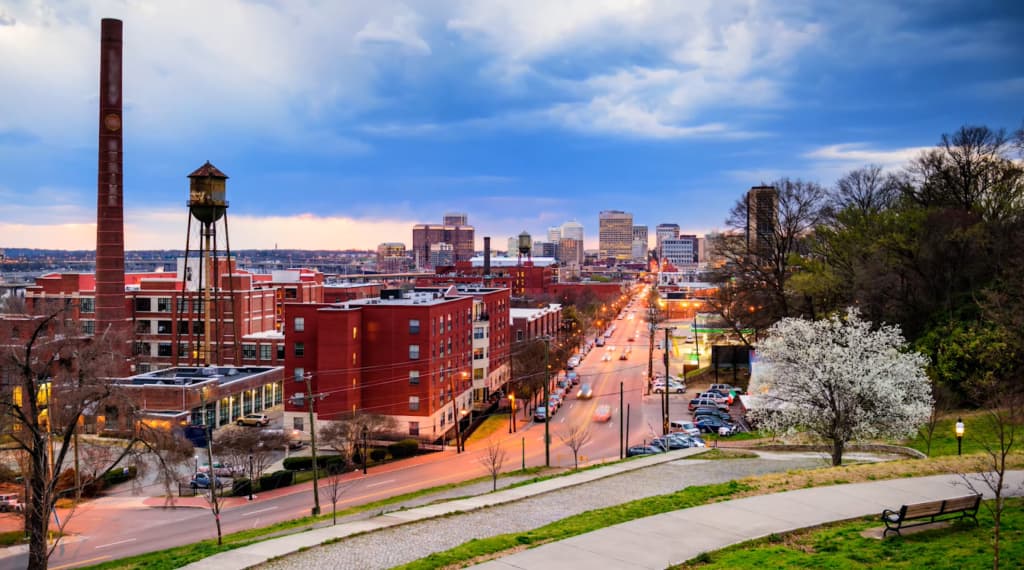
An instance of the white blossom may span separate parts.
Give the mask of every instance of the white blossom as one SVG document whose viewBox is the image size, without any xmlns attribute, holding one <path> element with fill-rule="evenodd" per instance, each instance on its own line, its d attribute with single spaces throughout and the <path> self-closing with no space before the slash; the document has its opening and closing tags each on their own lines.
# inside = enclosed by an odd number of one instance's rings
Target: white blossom
<svg viewBox="0 0 1024 570">
<path fill-rule="evenodd" d="M 844 445 L 851 440 L 910 436 L 928 418 L 932 404 L 930 383 L 925 373 L 926 357 L 908 349 L 898 326 L 883 325 L 872 331 L 872 323 L 861 319 L 856 309 L 849 309 L 845 317 L 836 316 L 817 321 L 788 318 L 777 322 L 757 349 L 764 373 L 752 379 L 750 393 L 762 395 L 763 407 L 753 411 L 754 419 L 767 429 L 779 432 L 803 428 L 833 443 L 833 464 L 840 464 Z"/>
</svg>

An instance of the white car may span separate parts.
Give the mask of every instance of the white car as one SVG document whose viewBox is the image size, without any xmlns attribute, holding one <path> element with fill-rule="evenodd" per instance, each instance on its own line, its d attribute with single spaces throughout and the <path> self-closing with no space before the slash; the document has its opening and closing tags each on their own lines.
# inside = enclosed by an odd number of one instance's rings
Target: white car
<svg viewBox="0 0 1024 570">
<path fill-rule="evenodd" d="M 672 420 L 670 423 L 670 431 L 675 432 L 681 432 L 689 435 L 696 436 L 700 436 L 700 430 L 692 421 Z"/>
<path fill-rule="evenodd" d="M 571 369 L 579 366 L 581 362 L 580 356 L 576 355 L 570 357 L 567 363 L 567 367 Z"/>
</svg>

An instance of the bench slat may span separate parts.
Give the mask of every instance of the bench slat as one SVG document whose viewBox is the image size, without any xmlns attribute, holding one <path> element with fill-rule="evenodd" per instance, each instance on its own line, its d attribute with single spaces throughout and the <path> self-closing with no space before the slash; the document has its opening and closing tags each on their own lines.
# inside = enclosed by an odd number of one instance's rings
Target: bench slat
<svg viewBox="0 0 1024 570">
<path fill-rule="evenodd" d="M 945 501 L 945 505 L 943 509 L 944 512 L 954 512 L 968 509 L 972 509 L 976 507 L 978 503 L 978 496 L 966 496 L 953 499 L 949 499 Z"/>
<path fill-rule="evenodd" d="M 908 519 L 932 516 L 937 515 L 943 512 L 943 501 L 935 501 L 935 502 L 912 504 L 914 505 L 907 505 L 903 517 L 904 519 Z"/>
</svg>

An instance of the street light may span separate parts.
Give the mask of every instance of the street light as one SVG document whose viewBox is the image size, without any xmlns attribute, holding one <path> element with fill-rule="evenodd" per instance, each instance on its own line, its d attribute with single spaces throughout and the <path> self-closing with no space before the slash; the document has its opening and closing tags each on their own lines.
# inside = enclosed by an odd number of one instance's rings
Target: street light
<svg viewBox="0 0 1024 570">
<path fill-rule="evenodd" d="M 195 464 L 195 473 L 198 473 L 199 463 L 199 456 L 197 455 L 194 456 Z"/>
<path fill-rule="evenodd" d="M 251 449 L 248 456 L 249 464 L 249 472 L 250 476 L 248 500 L 250 501 L 254 500 L 253 490 L 254 480 L 254 460 L 253 455 Z"/>
<path fill-rule="evenodd" d="M 961 418 L 959 416 L 955 425 L 955 432 L 958 444 L 958 456 L 962 455 L 962 439 L 964 434 L 965 428 Z"/>
<path fill-rule="evenodd" d="M 363 474 L 366 475 L 367 473 L 367 464 L 368 442 L 368 427 L 365 425 L 363 425 L 361 433 L 363 442 L 363 451 L 362 455 L 363 465 Z"/>
<path fill-rule="evenodd" d="M 515 430 L 515 396 L 513 392 L 510 396 L 510 414 L 509 429 L 509 433 L 513 433 Z"/>
</svg>

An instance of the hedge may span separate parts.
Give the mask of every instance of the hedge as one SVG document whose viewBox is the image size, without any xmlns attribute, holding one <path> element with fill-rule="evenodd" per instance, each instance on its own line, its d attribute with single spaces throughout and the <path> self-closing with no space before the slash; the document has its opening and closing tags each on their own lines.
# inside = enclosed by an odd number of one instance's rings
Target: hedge
<svg viewBox="0 0 1024 570">
<path fill-rule="evenodd" d="M 387 450 L 383 448 L 375 448 L 370 451 L 370 459 L 377 463 L 382 462 L 387 456 Z"/>
<path fill-rule="evenodd" d="M 398 459 L 411 457 L 415 455 L 419 448 L 419 442 L 414 439 L 405 439 L 398 442 L 390 444 L 387 449 L 393 458 Z"/>
<path fill-rule="evenodd" d="M 300 456 L 298 457 L 291 457 L 284 460 L 283 465 L 285 469 L 296 471 L 304 471 L 312 469 L 312 456 Z M 341 467 L 344 463 L 344 457 L 340 455 L 317 456 L 317 464 L 322 469 L 329 469 L 336 466 Z"/>
<path fill-rule="evenodd" d="M 115 468 L 104 474 L 102 478 L 107 486 L 124 482 L 136 477 L 137 473 L 137 469 L 134 465 L 129 467 Z"/>
<path fill-rule="evenodd" d="M 294 480 L 294 471 L 282 470 L 261 476 L 259 480 L 259 488 L 264 491 L 289 486 L 293 484 Z"/>
<path fill-rule="evenodd" d="M 248 478 L 243 478 L 234 479 L 231 491 L 232 496 L 249 496 L 252 485 L 252 481 Z"/>
</svg>

